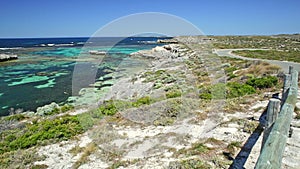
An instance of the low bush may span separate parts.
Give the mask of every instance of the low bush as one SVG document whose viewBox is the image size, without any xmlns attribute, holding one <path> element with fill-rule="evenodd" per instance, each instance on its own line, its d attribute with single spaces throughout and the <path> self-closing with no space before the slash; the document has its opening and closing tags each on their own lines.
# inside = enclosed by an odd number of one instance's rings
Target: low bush
<svg viewBox="0 0 300 169">
<path fill-rule="evenodd" d="M 20 129 L 8 130 L 0 133 L 0 153 L 2 153 L 20 149 L 24 149 L 29 148 L 36 145 L 41 145 L 45 143 L 45 141 L 51 140 L 56 141 L 62 140 L 66 140 L 77 134 L 84 132 L 84 130 L 80 124 L 80 122 L 77 116 L 65 116 L 52 120 L 45 120 L 31 124 L 27 124 L 27 125 L 24 129 Z"/>
<path fill-rule="evenodd" d="M 239 69 L 233 66 L 232 67 L 228 67 L 224 69 L 226 74 L 228 74 L 232 73 L 236 70 Z"/>
<path fill-rule="evenodd" d="M 180 97 L 182 94 L 183 93 L 179 90 L 173 90 L 168 92 L 167 91 L 166 96 L 167 98 L 171 98 Z"/>
<path fill-rule="evenodd" d="M 227 95 L 226 94 L 227 98 L 234 98 L 244 96 L 249 94 L 253 94 L 257 91 L 251 86 L 246 84 L 242 84 L 235 82 L 229 82 L 231 83 L 227 83 L 226 91 Z"/>
<path fill-rule="evenodd" d="M 148 105 L 155 102 L 156 101 L 152 99 L 148 96 L 143 96 L 145 97 L 138 98 L 137 100 L 133 101 L 115 100 L 109 100 L 104 102 L 98 109 L 98 113 L 97 114 L 105 115 L 109 115 L 109 116 L 113 115 L 119 111 L 120 110 L 122 110 L 134 107 L 139 107 L 143 105 Z"/>
<path fill-rule="evenodd" d="M 132 103 L 133 107 L 140 107 L 142 105 L 149 105 L 152 101 L 150 97 L 148 96 L 144 96 L 146 97 L 142 97 L 138 99 L 134 102 Z"/>
<path fill-rule="evenodd" d="M 64 106 L 54 108 L 52 111 L 45 113 L 45 115 L 52 115 L 57 114 L 64 113 L 70 110 L 74 109 L 74 106 L 67 104 L 63 105 Z"/>
<path fill-rule="evenodd" d="M 14 114 L 16 115 L 12 115 L 5 117 L 4 116 L 4 120 L 8 121 L 13 120 L 20 121 L 26 118 L 25 115 L 21 114 Z"/>
<path fill-rule="evenodd" d="M 104 102 L 104 104 L 99 107 L 99 110 L 101 114 L 106 115 L 115 115 L 113 114 L 117 113 L 118 109 L 117 109 L 116 105 L 115 105 L 113 100 L 109 100 L 109 101 Z"/>
<path fill-rule="evenodd" d="M 278 78 L 273 76 L 265 76 L 267 77 L 256 78 L 252 78 L 248 80 L 247 80 L 246 84 L 247 84 L 255 88 L 263 89 L 266 88 L 270 88 L 276 86 L 278 82 Z"/>
<path fill-rule="evenodd" d="M 205 87 L 203 87 L 200 91 L 199 97 L 202 99 L 208 99 L 206 100 L 215 99 L 219 99 L 232 98 L 241 97 L 246 95 L 255 93 L 256 91 L 253 87 L 247 84 L 242 84 L 235 82 L 230 82 L 226 84 L 221 83 Z"/>
<path fill-rule="evenodd" d="M 74 109 L 74 106 L 67 104 L 66 104 L 61 107 L 60 108 L 61 112 L 63 113 L 68 111 Z"/>
</svg>

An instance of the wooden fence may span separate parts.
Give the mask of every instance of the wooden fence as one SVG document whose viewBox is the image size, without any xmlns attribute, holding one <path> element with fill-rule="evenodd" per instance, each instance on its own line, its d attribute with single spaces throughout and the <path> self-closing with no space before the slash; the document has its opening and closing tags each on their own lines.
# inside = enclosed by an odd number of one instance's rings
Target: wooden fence
<svg viewBox="0 0 300 169">
<path fill-rule="evenodd" d="M 281 168 L 281 163 L 286 143 L 289 133 L 292 117 L 297 99 L 298 91 L 298 72 L 293 69 L 293 67 L 289 67 L 289 74 L 285 74 L 284 85 L 282 94 L 282 98 L 281 100 L 273 98 L 274 99 L 270 99 L 267 112 L 267 121 L 265 127 L 263 139 L 261 152 L 255 167 L 255 169 L 277 169 Z"/>
</svg>

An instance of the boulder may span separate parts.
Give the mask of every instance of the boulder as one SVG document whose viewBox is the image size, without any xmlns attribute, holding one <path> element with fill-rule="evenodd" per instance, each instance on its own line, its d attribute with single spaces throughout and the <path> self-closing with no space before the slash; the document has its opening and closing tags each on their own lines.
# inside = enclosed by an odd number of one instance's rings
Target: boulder
<svg viewBox="0 0 300 169">
<path fill-rule="evenodd" d="M 159 46 L 155 46 L 157 47 L 153 48 L 153 51 L 156 52 L 166 52 L 167 50 L 163 47 Z"/>
</svg>

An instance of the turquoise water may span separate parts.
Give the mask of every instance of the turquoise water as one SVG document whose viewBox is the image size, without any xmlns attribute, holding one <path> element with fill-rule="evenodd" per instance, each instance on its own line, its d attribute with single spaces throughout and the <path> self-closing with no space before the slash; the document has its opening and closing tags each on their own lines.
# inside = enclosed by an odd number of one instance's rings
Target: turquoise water
<svg viewBox="0 0 300 169">
<path fill-rule="evenodd" d="M 80 56 L 81 53 L 87 53 L 91 50 L 105 51 L 109 51 L 111 53 L 115 53 L 128 54 L 139 51 L 140 49 L 141 48 L 137 46 L 135 47 L 129 47 L 131 48 L 125 47 L 116 47 L 112 48 L 108 47 L 87 48 L 81 49 L 83 48 L 58 48 L 50 50 L 47 50 L 35 52 L 31 53 L 34 55 L 38 55 L 47 56 L 54 57 L 52 56 L 61 57 L 73 57 Z"/>
<path fill-rule="evenodd" d="M 25 111 L 35 111 L 37 107 L 54 102 L 63 104 L 72 94 L 72 79 L 74 67 L 77 64 L 84 62 L 90 50 L 108 51 L 110 55 L 106 56 L 98 67 L 96 78 L 97 79 L 108 74 L 109 73 L 103 70 L 116 68 L 124 59 L 128 58 L 128 54 L 144 49 L 150 49 L 157 45 L 123 45 L 112 48 L 104 47 L 91 47 L 83 49 L 79 47 L 40 47 L 26 48 L 14 51 L 13 52 L 18 53 L 19 59 L 11 62 L 0 63 L 0 116 L 7 115 L 10 108 L 15 108 L 13 109 L 21 108 Z M 79 62 L 75 59 L 84 59 Z M 127 66 L 133 66 L 129 62 Z"/>
</svg>

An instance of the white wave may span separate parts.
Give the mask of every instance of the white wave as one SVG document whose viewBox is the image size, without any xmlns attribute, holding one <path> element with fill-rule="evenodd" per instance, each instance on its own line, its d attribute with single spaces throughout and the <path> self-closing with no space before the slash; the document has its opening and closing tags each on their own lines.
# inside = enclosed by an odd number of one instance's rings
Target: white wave
<svg viewBox="0 0 300 169">
<path fill-rule="evenodd" d="M 54 46 L 60 47 L 63 46 L 74 46 L 74 44 L 55 44 Z"/>
<path fill-rule="evenodd" d="M 139 43 L 148 44 L 153 44 L 158 42 L 155 41 L 136 41 Z"/>
<path fill-rule="evenodd" d="M 0 50 L 5 50 L 18 49 L 22 49 L 24 47 L 13 47 L 11 48 L 0 48 Z"/>
</svg>

